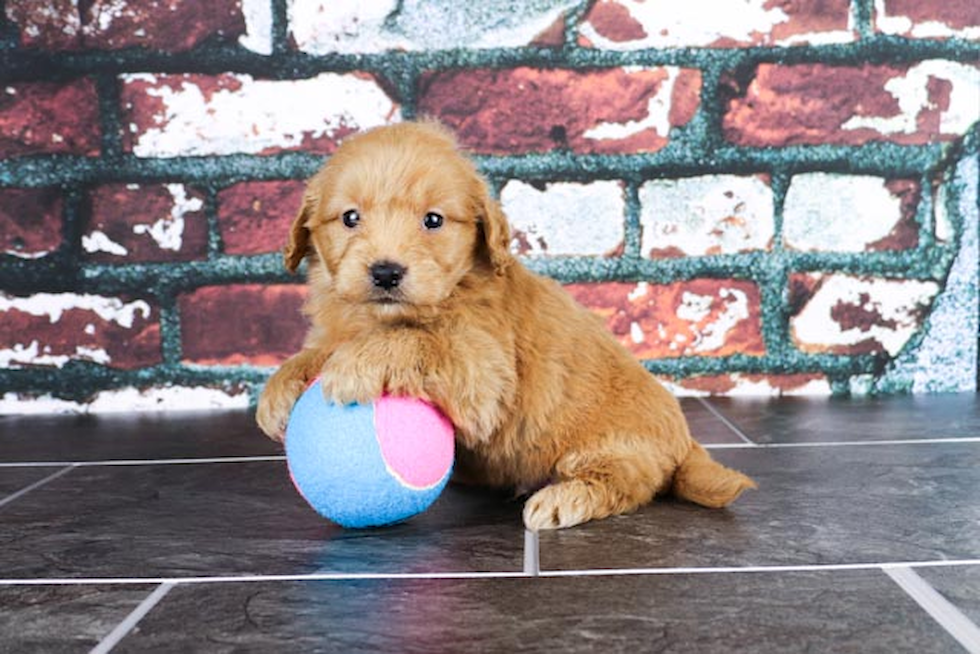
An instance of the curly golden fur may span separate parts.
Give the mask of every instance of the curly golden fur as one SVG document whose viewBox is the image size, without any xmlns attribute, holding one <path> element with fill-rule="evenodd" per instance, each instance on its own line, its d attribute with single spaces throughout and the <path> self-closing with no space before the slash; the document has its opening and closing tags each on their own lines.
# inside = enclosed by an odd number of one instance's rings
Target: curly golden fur
<svg viewBox="0 0 980 654">
<path fill-rule="evenodd" d="M 291 407 L 311 379 L 319 375 L 326 395 L 339 403 L 368 402 L 385 392 L 427 398 L 440 407 L 456 426 L 457 439 L 456 477 L 469 483 L 536 491 L 525 504 L 524 523 L 533 530 L 565 527 L 634 510 L 664 491 L 709 507 L 724 507 L 754 483 L 747 476 L 718 464 L 692 438 L 677 401 L 607 332 L 598 318 L 576 304 L 556 282 L 532 274 L 510 254 L 508 222 L 472 162 L 458 151 L 453 136 L 436 123 L 418 122 L 379 128 L 346 140 L 309 184 L 285 254 L 286 266 L 293 271 L 309 257 L 309 298 L 304 309 L 312 325 L 303 347 L 271 377 L 260 399 L 257 423 L 272 438 L 281 439 Z"/>
</svg>

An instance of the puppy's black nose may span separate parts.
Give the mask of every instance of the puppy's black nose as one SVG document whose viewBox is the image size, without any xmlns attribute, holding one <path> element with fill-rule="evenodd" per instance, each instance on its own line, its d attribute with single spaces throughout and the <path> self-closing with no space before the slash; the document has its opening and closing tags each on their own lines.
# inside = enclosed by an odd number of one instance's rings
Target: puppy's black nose
<svg viewBox="0 0 980 654">
<path fill-rule="evenodd" d="M 405 274 L 406 270 L 404 266 L 388 261 L 382 261 L 371 266 L 370 273 L 375 287 L 379 287 L 387 291 L 399 286 Z"/>
</svg>

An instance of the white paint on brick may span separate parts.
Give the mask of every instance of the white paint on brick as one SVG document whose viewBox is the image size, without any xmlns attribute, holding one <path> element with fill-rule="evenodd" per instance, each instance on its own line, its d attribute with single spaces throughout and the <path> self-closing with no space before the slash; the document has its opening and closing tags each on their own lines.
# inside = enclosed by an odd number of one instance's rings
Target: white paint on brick
<svg viewBox="0 0 980 654">
<path fill-rule="evenodd" d="M 99 230 L 94 230 L 90 234 L 82 235 L 81 241 L 83 250 L 88 253 L 94 253 L 103 252 L 114 255 L 121 256 L 127 256 L 128 250 L 122 245 L 112 240 L 103 232 Z"/>
<path fill-rule="evenodd" d="M 668 347 L 674 352 L 683 347 L 693 354 L 710 353 L 724 346 L 727 334 L 741 322 L 749 317 L 749 304 L 747 295 L 742 290 L 722 288 L 717 297 L 712 295 L 702 295 L 686 291 L 682 293 L 681 303 L 674 312 L 676 316 L 689 324 L 693 340 L 688 346 L 688 336 L 683 333 L 676 333 Z M 708 320 L 711 316 L 713 308 L 720 305 L 721 309 L 712 320 Z M 662 341 L 665 335 L 662 330 L 659 335 Z"/>
<path fill-rule="evenodd" d="M 0 368 L 20 368 L 32 366 L 48 366 L 60 368 L 72 360 L 88 361 L 105 365 L 111 363 L 111 358 L 108 352 L 102 348 L 95 348 L 82 345 L 76 345 L 74 354 L 52 354 L 50 346 L 41 347 L 40 343 L 36 340 L 32 340 L 28 345 L 17 343 L 7 350 L 0 350 Z"/>
<path fill-rule="evenodd" d="M 301 51 L 316 54 L 338 53 L 353 54 L 370 54 L 393 50 L 413 51 L 464 48 L 518 47 L 526 45 L 555 22 L 568 9 L 578 4 L 578 0 L 526 0 L 519 2 L 504 0 L 485 0 L 474 3 L 461 3 L 454 0 L 378 0 L 366 2 L 362 0 L 289 0 L 287 5 L 291 34 Z"/>
<path fill-rule="evenodd" d="M 667 79 L 663 82 L 655 95 L 648 99 L 646 117 L 638 121 L 630 121 L 622 123 L 599 122 L 582 135 L 586 138 L 597 140 L 620 140 L 625 139 L 653 128 L 658 135 L 667 136 L 671 127 L 669 114 L 671 109 L 673 89 L 681 71 L 679 67 L 668 66 L 664 68 L 668 75 Z"/>
<path fill-rule="evenodd" d="M 813 379 L 801 385 L 790 388 L 783 388 L 764 377 L 754 376 L 750 377 L 741 373 L 731 373 L 726 377 L 734 386 L 724 392 L 724 396 L 749 398 L 754 397 L 809 396 L 828 396 L 832 394 L 830 383 L 825 379 Z M 709 391 L 694 387 L 696 379 L 688 386 L 686 380 L 665 380 L 661 378 L 668 390 L 677 397 L 706 397 L 713 394 Z"/>
<path fill-rule="evenodd" d="M 643 29 L 646 37 L 620 42 L 603 37 L 589 21 L 582 24 L 580 31 L 596 48 L 621 51 L 652 48 L 709 46 L 723 39 L 729 39 L 741 43 L 755 43 L 760 37 L 770 33 L 777 26 L 790 20 L 789 16 L 779 7 L 767 7 L 769 0 L 744 0 L 722 3 L 712 0 L 688 0 L 681 2 L 670 0 L 617 0 L 616 4 L 624 8 Z M 800 34 L 773 43 L 780 45 L 790 45 L 798 43 L 824 44 L 853 41 L 855 36 L 848 30 L 808 34 Z"/>
<path fill-rule="evenodd" d="M 856 39 L 856 33 L 853 27 L 852 16 L 849 12 L 848 19 L 848 30 L 830 30 L 822 32 L 795 34 L 783 39 L 777 39 L 773 40 L 773 45 L 780 46 L 807 45 L 817 46 L 851 42 Z"/>
<path fill-rule="evenodd" d="M 735 383 L 735 387 L 726 392 L 726 396 L 739 397 L 753 397 L 766 396 L 770 397 L 787 396 L 830 396 L 832 391 L 829 382 L 825 379 L 814 379 L 809 381 L 801 386 L 785 389 L 771 383 L 767 378 L 750 379 L 738 373 L 733 373 L 729 378 Z"/>
<path fill-rule="evenodd" d="M 386 34 L 384 27 L 386 18 L 395 11 L 399 3 L 397 0 L 377 0 L 365 2 L 361 0 L 288 0 L 287 7 L 291 34 L 300 51 L 316 54 L 324 54 L 333 52 L 366 54 L 382 52 L 389 49 L 408 49 L 408 41 L 396 34 Z"/>
<path fill-rule="evenodd" d="M 640 324 L 634 321 L 632 321 L 630 325 L 630 337 L 631 341 L 635 344 L 640 344 L 645 342 L 645 335 Z"/>
<path fill-rule="evenodd" d="M 527 183 L 514 180 L 507 183 L 501 191 L 501 203 L 514 231 L 522 233 L 530 248 L 528 255 L 576 256 L 605 255 L 617 250 L 623 242 L 625 202 L 621 184 L 614 181 L 597 181 L 586 184 L 565 182 L 548 183 L 542 191 Z M 516 252 L 518 239 L 511 245 Z"/>
<path fill-rule="evenodd" d="M 885 84 L 885 90 L 894 97 L 900 108 L 898 115 L 885 117 L 873 116 L 854 116 L 842 125 L 844 130 L 873 129 L 883 135 L 913 134 L 919 131 L 917 120 L 920 112 L 935 109 L 928 97 L 928 84 L 931 78 L 948 81 L 952 87 L 948 108 L 940 115 L 940 133 L 961 135 L 977 120 L 978 114 L 977 90 L 980 86 L 980 69 L 973 65 L 941 60 L 928 60 L 911 67 L 905 75 L 893 78 Z"/>
<path fill-rule="evenodd" d="M 694 353 L 706 353 L 714 351 L 725 345 L 727 335 L 740 322 L 750 317 L 748 297 L 745 292 L 738 289 L 721 288 L 719 295 L 724 307 L 715 320 L 707 323 L 700 329 L 694 330 L 696 340 L 690 345 Z M 714 298 L 707 298 L 709 305 Z"/>
<path fill-rule="evenodd" d="M 696 323 L 709 316 L 714 298 L 710 296 L 699 295 L 686 291 L 682 293 L 681 301 L 681 305 L 677 308 L 676 312 L 677 317 L 689 322 Z"/>
<path fill-rule="evenodd" d="M 90 402 L 76 402 L 64 400 L 45 395 L 39 397 L 7 393 L 0 396 L 0 415 L 23 414 L 79 413 L 108 413 L 138 411 L 169 411 L 231 409 L 244 409 L 249 407 L 249 397 L 247 391 L 230 392 L 208 387 L 184 387 L 168 386 L 143 389 L 130 388 L 103 391 L 96 394 Z"/>
<path fill-rule="evenodd" d="M 951 241 L 954 236 L 954 229 L 949 217 L 946 206 L 948 201 L 947 189 L 947 185 L 944 184 L 940 186 L 935 198 L 934 212 L 935 220 L 935 236 L 938 241 L 945 242 Z"/>
<path fill-rule="evenodd" d="M 124 84 L 141 81 L 154 85 L 146 91 L 147 95 L 160 99 L 164 107 L 162 115 L 155 116 L 157 125 L 136 135 L 133 151 L 139 157 L 165 157 L 243 153 L 258 153 L 271 148 L 296 148 L 302 146 L 305 139 L 334 138 L 344 130 L 360 130 L 396 121 L 400 116 L 400 110 L 373 80 L 350 74 L 324 73 L 309 79 L 289 81 L 257 80 L 248 75 L 233 75 L 234 79 L 242 85 L 236 89 L 216 89 L 209 99 L 189 80 L 179 81 L 177 91 L 159 82 L 158 75 L 138 73 L 121 76 Z"/>
<path fill-rule="evenodd" d="M 773 237 L 773 195 L 769 184 L 760 177 L 752 176 L 717 175 L 674 180 L 653 180 L 644 184 L 639 191 L 641 206 L 640 219 L 643 231 L 642 250 L 646 254 L 653 250 L 671 250 L 687 255 L 726 254 L 768 248 Z"/>
<path fill-rule="evenodd" d="M 684 380 L 677 380 L 664 376 L 656 376 L 657 380 L 674 396 L 680 398 L 706 397 L 711 395 L 708 391 L 689 387 L 683 385 Z M 697 433 L 693 435 L 697 438 Z"/>
<path fill-rule="evenodd" d="M 842 346 L 850 346 L 874 338 L 892 357 L 898 353 L 921 325 L 916 314 L 929 305 L 940 289 L 937 283 L 929 281 L 860 278 L 835 274 L 824 276 L 820 287 L 799 314 L 791 319 L 791 330 L 795 340 L 806 348 L 819 350 Z M 878 323 L 844 330 L 831 314 L 839 304 L 860 306 L 867 311 L 880 314 Z M 891 327 L 883 323 L 895 323 Z"/>
<path fill-rule="evenodd" d="M 71 359 L 67 355 L 55 356 L 42 354 L 38 340 L 32 340 L 29 344 L 15 343 L 12 347 L 0 351 L 0 368 L 20 368 L 26 365 L 47 365 L 61 367 Z"/>
<path fill-rule="evenodd" d="M 970 26 L 966 28 L 955 28 L 939 21 L 930 21 L 915 23 L 908 17 L 899 15 L 889 16 L 885 4 L 885 0 L 875 0 L 874 4 L 877 30 L 887 34 L 907 35 L 917 38 L 927 38 L 958 37 L 966 39 L 975 39 L 980 38 L 980 26 Z"/>
<path fill-rule="evenodd" d="M 84 31 L 87 33 L 94 33 L 98 31 L 104 32 L 110 28 L 113 21 L 124 14 L 129 4 L 127 0 L 112 0 L 109 2 L 100 2 L 93 5 L 92 11 L 96 13 L 96 20 L 94 23 L 87 25 Z"/>
<path fill-rule="evenodd" d="M 806 173 L 793 176 L 787 194 L 784 209 L 784 242 L 788 247 L 806 251 L 833 251 L 862 252 L 871 244 L 888 236 L 901 218 L 901 199 L 893 194 L 885 185 L 886 181 L 880 177 L 821 173 Z"/>
<path fill-rule="evenodd" d="M 33 260 L 41 258 L 51 253 L 45 250 L 35 252 L 15 249 L 5 249 L 4 254 L 22 259 Z"/>
<path fill-rule="evenodd" d="M 272 3 L 267 0 L 241 0 L 242 8 L 246 26 L 245 34 L 239 38 L 239 44 L 247 49 L 260 54 L 267 55 L 272 54 Z"/>
<path fill-rule="evenodd" d="M 182 243 L 182 238 L 184 231 L 186 214 L 203 210 L 203 201 L 196 197 L 189 197 L 185 186 L 181 184 L 167 184 L 166 188 L 171 195 L 173 202 L 170 214 L 161 217 L 152 224 L 138 224 L 133 226 L 133 232 L 137 235 L 149 235 L 161 250 L 181 251 Z"/>
<path fill-rule="evenodd" d="M 115 323 L 125 328 L 132 328 L 137 316 L 147 320 L 151 314 L 151 307 L 143 300 L 124 302 L 118 298 L 84 294 L 62 293 L 40 293 L 25 297 L 11 296 L 0 292 L 0 313 L 16 310 L 31 315 L 49 318 L 52 324 L 58 322 L 66 310 L 81 310 L 94 312 L 102 321 Z"/>
<path fill-rule="evenodd" d="M 650 290 L 650 286 L 648 282 L 642 281 L 637 284 L 635 288 L 628 293 L 627 298 L 631 303 L 635 303 L 638 300 L 647 296 Z"/>
</svg>

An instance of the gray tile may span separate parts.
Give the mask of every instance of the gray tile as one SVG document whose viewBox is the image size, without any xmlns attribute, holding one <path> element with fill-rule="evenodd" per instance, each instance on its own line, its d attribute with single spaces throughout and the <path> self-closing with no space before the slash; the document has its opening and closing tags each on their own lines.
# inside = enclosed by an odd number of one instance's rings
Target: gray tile
<svg viewBox="0 0 980 654">
<path fill-rule="evenodd" d="M 752 475 L 761 488 L 746 494 L 726 510 L 712 510 L 668 499 L 656 502 L 634 514 L 591 523 L 569 530 L 541 534 L 541 564 L 544 569 L 560 569 L 854 563 L 980 558 L 980 443 L 798 448 L 755 448 L 712 452 L 717 459 Z"/>
<path fill-rule="evenodd" d="M 980 400 L 976 394 L 952 394 L 855 398 L 711 398 L 710 403 L 753 440 L 760 443 L 826 442 L 833 441 L 873 441 L 903 439 L 958 438 L 980 436 Z"/>
<path fill-rule="evenodd" d="M 565 652 L 891 652 L 955 651 L 957 644 L 887 577 L 876 570 L 829 573 L 735 574 L 445 580 L 386 580 L 200 585 L 177 586 L 139 625 L 139 629 L 121 642 L 118 652 L 177 651 L 429 652 L 450 651 L 499 652 L 534 651 Z"/>
<path fill-rule="evenodd" d="M 255 425 L 252 413 L 246 410 L 167 412 L 91 415 L 0 416 L 0 461 L 13 462 L 56 461 L 93 461 L 115 459 L 204 458 L 228 456 L 258 456 L 283 454 L 281 446 L 263 436 Z"/>
<path fill-rule="evenodd" d="M 42 467 L 29 467 L 25 468 L 13 467 L 0 467 L 0 511 L 3 511 L 3 505 L 8 498 L 51 475 L 57 472 L 63 468 L 59 466 L 51 467 L 46 466 Z"/>
<path fill-rule="evenodd" d="M 117 586 L 20 586 L 0 585 L 0 652 L 84 652 L 95 646 L 135 609 L 152 590 L 152 586 L 133 585 Z"/>
<path fill-rule="evenodd" d="M 934 568 L 916 568 L 916 572 L 935 589 L 976 624 L 980 626 L 980 565 Z"/>
<path fill-rule="evenodd" d="M 4 575 L 11 578 L 56 577 L 149 577 L 308 573 L 312 572 L 513 571 L 522 566 L 521 505 L 501 496 L 451 486 L 428 511 L 401 525 L 378 530 L 344 531 L 315 514 L 293 489 L 283 462 L 80 467 L 3 509 L 0 539 Z"/>
<path fill-rule="evenodd" d="M 703 402 L 694 398 L 680 398 L 681 407 L 687 419 L 691 433 L 695 439 L 704 444 L 731 444 L 744 442 L 734 431 L 707 408 Z"/>
<path fill-rule="evenodd" d="M 0 416 L 0 462 L 46 462 L 219 457 L 282 455 L 282 447 L 264 436 L 254 423 L 254 414 L 246 410 L 173 412 L 91 415 Z M 685 397 L 680 403 L 696 437 L 703 443 L 724 443 L 739 442 L 739 438 L 698 400 Z"/>
</svg>

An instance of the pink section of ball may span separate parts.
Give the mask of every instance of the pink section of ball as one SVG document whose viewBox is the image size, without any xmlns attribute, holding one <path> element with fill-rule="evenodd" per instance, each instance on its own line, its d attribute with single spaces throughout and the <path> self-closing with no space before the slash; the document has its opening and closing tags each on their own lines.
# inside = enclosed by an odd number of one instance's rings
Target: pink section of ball
<svg viewBox="0 0 980 654">
<path fill-rule="evenodd" d="M 421 400 L 411 398 L 384 396 L 375 402 L 375 424 L 377 437 L 386 466 L 406 485 L 419 489 L 433 486 L 441 480 L 452 465 L 454 454 L 454 428 L 447 418 L 433 406 Z"/>
</svg>

